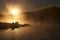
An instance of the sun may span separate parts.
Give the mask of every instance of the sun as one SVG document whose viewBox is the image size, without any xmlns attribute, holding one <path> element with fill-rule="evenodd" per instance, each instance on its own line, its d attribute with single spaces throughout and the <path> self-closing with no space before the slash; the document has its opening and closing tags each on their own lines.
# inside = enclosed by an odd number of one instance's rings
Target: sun
<svg viewBox="0 0 60 40">
<path fill-rule="evenodd" d="M 11 15 L 18 15 L 21 11 L 17 8 L 12 8 L 9 10 Z"/>
<path fill-rule="evenodd" d="M 19 17 L 21 13 L 21 12 L 20 8 L 16 7 L 10 7 L 8 11 L 11 16 L 12 14 L 12 18 L 10 19 L 13 19 L 9 22 L 14 22 L 18 21 Z"/>
<path fill-rule="evenodd" d="M 18 9 L 20 8 L 11 8 L 10 10 L 9 8 L 9 13 L 12 15 L 19 15 L 20 12 L 21 14 L 21 10 Z"/>
<path fill-rule="evenodd" d="M 23 23 L 23 17 L 24 19 L 23 15 L 24 16 L 22 7 L 21 6 L 21 5 L 16 4 L 18 5 L 6 4 L 7 14 L 9 17 L 8 16 L 6 21 L 10 23 L 14 22 L 15 23 L 16 22 Z"/>
<path fill-rule="evenodd" d="M 22 7 L 17 4 L 18 5 L 6 4 L 6 7 L 8 14 L 13 15 L 19 15 L 22 11 Z"/>
</svg>

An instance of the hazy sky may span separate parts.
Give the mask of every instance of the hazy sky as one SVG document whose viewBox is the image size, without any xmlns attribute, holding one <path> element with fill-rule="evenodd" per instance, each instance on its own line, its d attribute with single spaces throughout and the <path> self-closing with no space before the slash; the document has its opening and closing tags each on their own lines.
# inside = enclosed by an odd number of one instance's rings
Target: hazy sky
<svg viewBox="0 0 60 40">
<path fill-rule="evenodd" d="M 0 0 L 0 11 L 3 7 L 4 8 L 5 3 L 12 3 L 13 4 L 18 3 L 24 7 L 22 8 L 26 11 L 31 11 L 35 9 L 37 7 L 41 6 L 41 4 L 46 5 L 44 4 L 53 5 L 60 6 L 59 3 L 60 5 L 60 0 Z"/>
</svg>

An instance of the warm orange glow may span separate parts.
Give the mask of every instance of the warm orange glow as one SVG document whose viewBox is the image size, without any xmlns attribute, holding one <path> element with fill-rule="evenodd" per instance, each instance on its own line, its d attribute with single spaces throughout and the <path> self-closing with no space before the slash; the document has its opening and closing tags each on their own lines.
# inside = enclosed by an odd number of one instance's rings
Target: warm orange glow
<svg viewBox="0 0 60 40">
<path fill-rule="evenodd" d="M 17 21 L 13 20 L 11 20 L 6 22 L 10 23 L 15 23 Z"/>
<path fill-rule="evenodd" d="M 15 21 L 19 22 L 18 19 L 19 21 L 19 16 L 21 16 L 22 12 L 22 11 L 19 5 L 14 5 L 10 4 L 6 5 L 7 11 L 9 15 L 12 15 L 12 18 L 9 19 L 12 19 L 7 21 L 11 23 L 12 22 L 17 22 Z"/>
<path fill-rule="evenodd" d="M 15 14 L 15 16 L 20 14 L 18 13 L 21 13 L 21 10 L 18 8 L 10 8 L 9 11 L 10 14 L 14 16 Z"/>
<path fill-rule="evenodd" d="M 25 19 L 25 15 L 24 14 L 21 6 L 17 4 L 18 5 L 6 4 L 6 10 L 3 11 L 4 17 L 3 19 L 0 19 L 1 22 L 6 22 L 10 23 L 15 22 L 13 23 L 18 22 L 21 24 L 22 24 L 26 23 Z"/>
</svg>

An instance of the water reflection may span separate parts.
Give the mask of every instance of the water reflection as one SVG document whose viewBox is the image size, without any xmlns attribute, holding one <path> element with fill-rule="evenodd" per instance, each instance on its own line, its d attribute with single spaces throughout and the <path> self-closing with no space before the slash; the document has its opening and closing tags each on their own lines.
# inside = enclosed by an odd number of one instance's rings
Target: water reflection
<svg viewBox="0 0 60 40">
<path fill-rule="evenodd" d="M 1 30 L 0 35 L 0 39 L 3 40 L 15 40 L 19 39 L 23 36 L 28 34 L 28 33 L 32 31 L 30 27 L 26 27 L 24 28 L 23 27 L 13 30 L 10 29 L 6 30 Z"/>
</svg>

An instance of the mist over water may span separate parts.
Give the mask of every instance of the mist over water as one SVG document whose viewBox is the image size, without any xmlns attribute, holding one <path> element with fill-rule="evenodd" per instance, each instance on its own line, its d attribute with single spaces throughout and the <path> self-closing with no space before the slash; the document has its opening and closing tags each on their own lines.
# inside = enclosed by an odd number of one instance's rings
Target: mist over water
<svg viewBox="0 0 60 40">
<path fill-rule="evenodd" d="M 4 22 L 9 23 L 13 23 L 18 22 L 18 24 L 22 24 L 22 25 L 26 24 L 30 24 L 32 26 L 29 26 L 17 28 L 13 30 L 10 28 L 9 29 L 7 28 L 6 30 L 0 30 L 0 40 L 60 40 L 60 0 L 0 0 L 0 22 L 6 23 Z M 7 27 L 5 26 L 6 27 L 2 27 L 3 28 Z M 1 25 L 0 28 L 1 29 Z"/>
<path fill-rule="evenodd" d="M 54 12 L 54 13 L 53 12 L 51 12 L 51 9 L 50 9 L 50 12 L 49 11 L 47 13 L 45 12 L 43 13 L 42 12 L 38 12 L 38 13 L 37 12 L 34 13 L 34 12 L 28 12 L 28 13 L 24 13 L 23 21 L 25 21 L 27 23 L 33 25 L 29 27 L 22 27 L 14 30 L 8 29 L 7 30 L 0 30 L 0 38 L 1 40 L 59 40 L 60 38 L 59 38 L 60 36 L 59 30 L 60 30 L 60 21 L 59 21 L 60 19 L 59 19 L 59 12 L 58 13 L 57 12 Z M 47 13 L 49 13 L 48 15 Z M 57 13 L 55 14 L 55 13 Z M 54 9 L 55 10 L 55 9 Z M 46 14 L 45 13 L 46 13 Z M 52 13 L 53 13 L 53 14 Z M 24 23 L 24 22 L 23 23 Z"/>
</svg>

